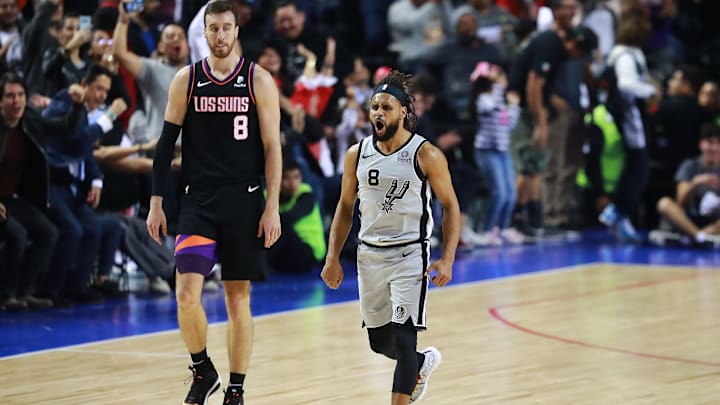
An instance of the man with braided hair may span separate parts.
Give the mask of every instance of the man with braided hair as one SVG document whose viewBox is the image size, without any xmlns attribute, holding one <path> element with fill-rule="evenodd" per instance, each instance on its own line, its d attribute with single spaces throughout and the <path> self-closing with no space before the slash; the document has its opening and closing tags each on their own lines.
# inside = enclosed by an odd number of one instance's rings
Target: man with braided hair
<svg viewBox="0 0 720 405">
<path fill-rule="evenodd" d="M 368 332 L 371 350 L 396 361 L 391 405 L 403 405 L 417 401 L 425 394 L 429 375 L 441 362 L 440 352 L 432 346 L 417 352 L 417 331 L 426 328 L 425 312 L 427 297 L 428 279 L 438 286 L 443 286 L 452 280 L 452 268 L 460 232 L 460 211 L 444 154 L 420 135 L 412 132 L 417 121 L 412 99 L 407 93 L 408 75 L 393 70 L 376 88 L 371 99 L 370 113 L 373 135 L 350 148 L 345 156 L 341 195 L 330 232 L 328 255 L 321 276 L 330 289 L 337 289 L 343 280 L 343 270 L 338 257 L 351 227 L 355 200 L 359 200 L 361 222 L 357 258 L 361 315 Z M 443 207 L 443 252 L 441 257 L 430 265 L 429 240 L 433 226 L 431 207 L 431 188 Z"/>
</svg>

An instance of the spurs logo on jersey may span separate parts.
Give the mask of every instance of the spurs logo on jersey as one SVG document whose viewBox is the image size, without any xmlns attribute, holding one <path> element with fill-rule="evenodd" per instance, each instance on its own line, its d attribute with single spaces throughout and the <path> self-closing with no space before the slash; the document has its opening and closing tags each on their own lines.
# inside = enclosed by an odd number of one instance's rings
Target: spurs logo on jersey
<svg viewBox="0 0 720 405">
<path fill-rule="evenodd" d="M 365 138 L 360 145 L 356 174 L 358 179 L 358 198 L 360 202 L 361 228 L 358 236 L 366 245 L 388 247 L 423 241 L 429 238 L 432 228 L 432 217 L 430 213 L 430 188 L 418 165 L 417 152 L 426 139 L 414 133 L 400 149 L 389 155 L 385 155 L 376 148 L 373 137 Z"/>
<path fill-rule="evenodd" d="M 397 191 L 398 185 L 398 180 L 394 179 L 390 187 L 385 195 L 385 199 L 381 205 L 381 210 L 388 214 L 394 211 L 393 206 L 394 202 L 398 199 L 402 199 L 409 188 L 410 184 L 410 181 L 404 181 L 403 185 L 400 191 Z"/>
</svg>

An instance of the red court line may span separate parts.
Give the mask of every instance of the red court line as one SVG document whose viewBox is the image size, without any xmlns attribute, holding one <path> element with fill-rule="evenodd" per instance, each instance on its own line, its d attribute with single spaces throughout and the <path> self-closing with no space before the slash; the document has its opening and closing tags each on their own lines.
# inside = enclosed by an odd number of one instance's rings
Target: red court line
<svg viewBox="0 0 720 405">
<path fill-rule="evenodd" d="M 568 295 L 561 296 L 531 301 L 512 303 L 488 308 L 489 314 L 494 318 L 504 324 L 525 333 L 560 342 L 588 348 L 624 354 L 638 357 L 692 364 L 720 367 L 720 363 L 688 359 L 678 357 L 654 354 L 622 349 L 599 345 L 579 340 L 571 339 L 538 331 L 522 326 L 507 319 L 500 312 L 499 308 L 504 308 L 524 306 L 548 302 L 582 298 L 617 291 L 628 290 L 683 280 L 718 274 L 713 272 L 699 275 L 695 274 L 688 276 L 682 276 L 663 279 L 620 286 L 606 290 L 594 291 L 582 294 Z"/>
<path fill-rule="evenodd" d="M 666 278 L 657 280 L 644 281 L 636 283 L 619 286 L 603 290 L 592 291 L 580 294 L 571 294 L 561 295 L 529 301 L 516 302 L 507 304 L 496 305 L 491 308 L 505 308 L 525 306 L 543 303 L 581 298 L 605 294 L 611 292 L 627 290 L 639 288 L 673 282 L 707 276 L 708 274 L 703 275 L 693 274 Z"/>
</svg>

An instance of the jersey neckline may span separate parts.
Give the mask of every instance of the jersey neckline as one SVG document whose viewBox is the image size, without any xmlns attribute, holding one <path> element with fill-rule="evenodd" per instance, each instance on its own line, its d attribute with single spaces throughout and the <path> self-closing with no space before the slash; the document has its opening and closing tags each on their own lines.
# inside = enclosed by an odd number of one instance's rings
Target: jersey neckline
<svg viewBox="0 0 720 405">
<path fill-rule="evenodd" d="M 371 143 L 373 148 L 381 155 L 385 157 L 388 157 L 393 155 L 407 147 L 417 134 L 413 132 L 403 145 L 402 145 L 396 150 L 388 154 L 383 153 L 377 146 L 376 142 L 376 137 L 372 134 Z"/>
<path fill-rule="evenodd" d="M 204 73 L 212 82 L 218 85 L 224 85 L 234 80 L 244 64 L 245 58 L 241 56 L 235 68 L 229 76 L 226 79 L 222 80 L 219 79 L 212 74 L 211 69 L 208 62 L 208 57 L 203 58 L 201 65 Z"/>
</svg>

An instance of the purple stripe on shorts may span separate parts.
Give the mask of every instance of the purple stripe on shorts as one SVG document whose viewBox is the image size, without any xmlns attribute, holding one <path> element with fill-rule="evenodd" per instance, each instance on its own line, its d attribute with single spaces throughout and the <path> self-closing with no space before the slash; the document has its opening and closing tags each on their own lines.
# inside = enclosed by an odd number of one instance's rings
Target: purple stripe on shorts
<svg viewBox="0 0 720 405">
<path fill-rule="evenodd" d="M 200 274 L 206 277 L 210 274 L 216 261 L 203 256 L 190 254 L 186 255 L 176 256 L 175 260 L 178 272 L 182 274 L 187 273 L 193 273 Z"/>
</svg>

